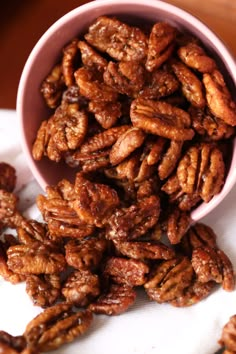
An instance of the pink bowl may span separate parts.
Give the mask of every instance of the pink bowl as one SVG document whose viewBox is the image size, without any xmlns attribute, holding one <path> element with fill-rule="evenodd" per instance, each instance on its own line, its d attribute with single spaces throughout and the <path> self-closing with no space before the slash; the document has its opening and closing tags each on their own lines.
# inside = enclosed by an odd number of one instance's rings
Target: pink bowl
<svg viewBox="0 0 236 354">
<path fill-rule="evenodd" d="M 217 36 L 204 24 L 195 17 L 183 10 L 167 3 L 156 0 L 102 0 L 85 4 L 73 10 L 62 17 L 49 28 L 34 47 L 25 65 L 19 84 L 17 99 L 17 111 L 20 127 L 20 132 L 23 152 L 25 153 L 29 166 L 35 178 L 43 189 L 48 185 L 56 184 L 61 178 L 70 178 L 73 170 L 63 163 L 55 164 L 45 159 L 39 162 L 34 161 L 31 152 L 32 144 L 34 140 L 41 121 L 50 115 L 45 105 L 39 89 L 42 81 L 56 62 L 63 46 L 73 38 L 84 32 L 88 27 L 98 16 L 105 15 L 115 15 L 124 19 L 134 19 L 136 22 L 165 20 L 172 24 L 181 30 L 189 32 L 198 37 L 210 51 L 217 61 L 231 89 L 231 91 L 236 97 L 236 65 L 234 59 L 227 48 Z M 221 192 L 208 203 L 203 203 L 192 211 L 191 216 L 193 221 L 197 221 L 204 217 L 218 205 L 231 190 L 236 180 L 236 142 L 234 141 L 232 158 L 225 184 Z"/>
</svg>

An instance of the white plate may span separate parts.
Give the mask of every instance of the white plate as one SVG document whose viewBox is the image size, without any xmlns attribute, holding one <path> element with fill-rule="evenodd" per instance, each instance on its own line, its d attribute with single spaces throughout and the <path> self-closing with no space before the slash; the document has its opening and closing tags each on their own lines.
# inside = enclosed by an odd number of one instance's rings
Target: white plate
<svg viewBox="0 0 236 354">
<path fill-rule="evenodd" d="M 200 303 L 188 308 L 175 308 L 167 304 L 160 305 L 149 301 L 143 292 L 139 294 L 136 304 L 127 312 L 117 317 L 95 316 L 93 324 L 89 332 L 73 343 L 63 347 L 52 353 L 63 354 L 183 354 L 213 354 L 218 348 L 217 341 L 220 336 L 222 328 L 232 314 L 236 314 L 236 292 L 227 293 L 219 287 L 214 293 Z M 17 119 L 15 111 L 5 110 L 0 110 L 0 161 L 7 161 L 15 166 L 18 174 L 18 183 L 17 188 L 24 200 L 21 206 L 25 211 L 26 216 L 37 218 L 37 209 L 34 204 L 34 197 L 41 192 L 40 188 L 33 179 L 27 167 L 21 150 L 19 141 Z M 13 285 L 0 279 L 0 330 L 4 330 L 14 335 L 22 334 L 27 323 L 42 310 L 33 305 L 25 291 L 25 283 Z M 236 199 L 236 187 L 234 187 L 229 196 L 207 217 L 202 221 L 213 227 L 218 237 L 218 244 L 229 256 L 236 270 L 236 219 L 235 215 Z"/>
</svg>

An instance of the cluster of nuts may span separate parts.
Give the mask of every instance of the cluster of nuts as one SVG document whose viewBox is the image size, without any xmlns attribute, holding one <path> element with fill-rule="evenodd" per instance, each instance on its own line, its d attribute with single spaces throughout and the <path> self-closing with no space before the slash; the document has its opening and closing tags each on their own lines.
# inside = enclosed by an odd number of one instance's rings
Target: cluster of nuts
<svg viewBox="0 0 236 354">
<path fill-rule="evenodd" d="M 0 274 L 5 280 L 14 284 L 24 281 L 26 285 L 26 291 L 34 304 L 43 308 L 42 313 L 32 319 L 21 336 L 14 337 L 4 331 L 0 331 L 0 350 L 10 350 L 14 354 L 36 354 L 59 348 L 62 344 L 69 343 L 87 330 L 96 314 L 118 315 L 128 310 L 135 302 L 137 289 L 143 288 L 149 299 L 158 303 L 168 303 L 176 307 L 191 306 L 208 296 L 220 283 L 225 291 L 233 291 L 235 284 L 233 266 L 226 254 L 217 245 L 215 232 L 208 226 L 200 223 L 190 226 L 185 233 L 187 221 L 176 209 L 169 222 L 168 230 L 175 229 L 168 243 L 163 243 L 162 234 L 156 224 L 160 214 L 160 204 L 156 194 L 145 197 L 128 207 L 124 206 L 115 189 L 109 186 L 90 179 L 82 172 L 77 173 L 74 184 L 64 179 L 55 186 L 47 186 L 45 195 L 38 195 L 36 202 L 42 216 L 43 222 L 25 218 L 17 208 L 17 197 L 13 190 L 16 177 L 14 168 L 6 163 L 0 163 L 1 178 L 0 201 L 0 218 L 2 235 L 0 241 Z M 7 227 L 15 229 L 16 236 L 5 232 Z M 178 240 L 178 229 L 183 236 Z"/>
<path fill-rule="evenodd" d="M 201 223 L 191 225 L 190 210 L 202 201 L 208 202 L 222 189 L 227 169 L 225 150 L 235 133 L 236 107 L 216 62 L 209 56 L 197 39 L 182 33 L 167 23 L 159 22 L 144 30 L 129 25 L 116 19 L 102 16 L 92 24 L 82 39 L 73 39 L 63 50 L 61 61 L 55 66 L 42 84 L 41 90 L 47 105 L 52 111 L 50 118 L 43 121 L 38 131 L 32 150 L 35 161 L 45 157 L 55 162 L 64 161 L 75 170 L 75 181 L 63 179 L 53 186 L 47 186 L 45 195 L 38 195 L 36 202 L 44 222 L 26 219 L 17 209 L 17 197 L 14 193 L 16 176 L 14 167 L 0 163 L 0 227 L 2 234 L 0 241 L 0 276 L 12 283 L 26 281 L 26 291 L 36 305 L 40 306 L 45 310 L 28 324 L 23 336 L 15 337 L 0 331 L 0 350 L 10 349 L 12 353 L 35 354 L 55 349 L 73 340 L 87 330 L 96 314 L 119 315 L 135 303 L 136 288 L 143 288 L 150 300 L 179 307 L 193 305 L 209 295 L 218 283 L 227 291 L 233 291 L 235 284 L 234 273 L 231 261 L 217 245 L 215 233 L 210 227 Z M 16 230 L 16 236 L 4 233 L 6 226 Z"/>
</svg>

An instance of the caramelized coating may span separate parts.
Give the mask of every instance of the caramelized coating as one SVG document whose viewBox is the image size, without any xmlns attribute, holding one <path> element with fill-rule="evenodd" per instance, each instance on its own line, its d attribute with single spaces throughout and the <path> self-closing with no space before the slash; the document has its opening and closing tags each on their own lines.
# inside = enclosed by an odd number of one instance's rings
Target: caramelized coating
<svg viewBox="0 0 236 354">
<path fill-rule="evenodd" d="M 113 102 L 101 102 L 97 101 L 93 100 L 95 101 L 90 101 L 88 106 L 88 110 L 94 114 L 94 116 L 97 121 L 104 129 L 108 129 L 108 130 L 116 124 L 122 113 L 121 110 L 121 104 L 119 101 Z"/>
<path fill-rule="evenodd" d="M 186 233 L 188 229 L 190 226 L 191 219 L 189 213 L 182 211 L 178 208 L 174 208 L 168 217 L 167 224 L 167 235 L 169 240 L 171 244 L 175 244 L 179 243 L 182 238 Z"/>
<path fill-rule="evenodd" d="M 176 29 L 169 24 L 164 22 L 158 22 L 153 26 L 149 37 L 147 59 L 145 65 L 146 69 L 151 72 L 160 67 L 163 63 L 169 59 L 174 49 L 174 41 L 176 34 Z"/>
<path fill-rule="evenodd" d="M 8 192 L 13 192 L 14 189 L 16 184 L 16 171 L 14 167 L 9 164 L 5 162 L 0 162 L 0 189 L 6 190 Z"/>
<path fill-rule="evenodd" d="M 60 303 L 46 309 L 29 322 L 25 329 L 24 336 L 29 347 L 37 348 L 41 352 L 45 352 L 56 349 L 64 344 L 72 342 L 76 338 L 86 332 L 89 328 L 92 322 L 93 316 L 89 310 L 74 312 L 71 304 Z"/>
<path fill-rule="evenodd" d="M 175 251 L 168 246 L 161 242 L 135 241 L 134 242 L 130 241 L 117 241 L 119 242 L 115 242 L 115 246 L 118 251 L 123 255 L 130 258 L 142 260 L 148 260 L 162 259 L 166 260 L 169 259 L 174 258 L 175 254 Z"/>
<path fill-rule="evenodd" d="M 11 354 L 15 354 L 19 353 L 23 354 L 23 353 L 27 354 L 27 352 L 24 352 L 24 348 L 25 349 L 27 344 L 25 339 L 23 335 L 16 336 L 12 336 L 12 335 L 6 332 L 1 330 L 0 333 L 0 352 L 2 353 Z M 28 352 L 28 354 L 37 354 L 36 350 L 35 352 L 31 351 L 33 352 Z"/>
<path fill-rule="evenodd" d="M 214 60 L 214 59 L 207 55 L 204 49 L 198 44 L 194 42 L 190 42 L 185 45 L 180 47 L 177 52 L 182 62 L 189 67 L 198 71 L 202 73 L 211 73 L 215 68 L 216 70 L 216 64 Z"/>
<path fill-rule="evenodd" d="M 150 299 L 161 303 L 173 300 L 178 297 L 182 295 L 184 289 L 188 287 L 191 283 L 193 275 L 193 269 L 191 263 L 187 257 L 181 258 L 172 258 L 174 259 L 164 261 L 155 267 L 152 273 L 151 271 L 150 279 L 145 283 L 144 287 Z"/>
<path fill-rule="evenodd" d="M 165 102 L 149 100 L 138 98 L 133 101 L 131 105 L 130 117 L 134 126 L 144 130 L 145 132 L 161 136 L 169 139 L 178 140 L 190 140 L 194 137 L 194 132 L 190 127 L 190 117 L 187 112 L 179 108 L 173 106 Z"/>
<path fill-rule="evenodd" d="M 127 285 L 123 284 L 112 284 L 106 293 L 102 294 L 97 300 L 89 305 L 88 309 L 97 314 L 103 314 L 111 316 L 112 315 L 118 315 L 128 310 L 128 308 L 134 304 L 136 297 L 136 293 L 133 288 Z"/>
<path fill-rule="evenodd" d="M 47 225 L 48 224 L 39 222 L 33 219 L 29 219 L 31 220 L 26 220 L 22 223 L 20 227 L 17 228 L 17 236 L 20 243 L 28 244 L 28 245 L 35 242 L 36 241 L 44 242 L 49 240 L 49 238 Z"/>
<path fill-rule="evenodd" d="M 121 61 L 117 63 L 110 61 L 105 71 L 103 76 L 105 83 L 121 94 L 123 94 L 132 97 L 136 97 L 141 89 L 142 90 L 145 80 L 145 71 L 143 66 L 139 62 L 133 61 Z"/>
<path fill-rule="evenodd" d="M 116 210 L 107 221 L 106 238 L 113 240 L 130 240 L 135 239 L 143 235 L 151 228 L 157 223 L 159 217 L 160 209 L 160 202 L 157 196 L 152 195 L 134 204 L 127 208 L 121 208 Z"/>
<path fill-rule="evenodd" d="M 114 18 L 110 18 L 105 16 L 101 16 L 89 27 L 88 31 L 84 36 L 87 42 L 91 45 L 96 48 L 100 51 L 106 53 L 116 60 L 132 61 L 130 60 L 142 61 L 146 57 L 147 51 L 147 39 L 144 33 L 140 29 L 136 27 L 132 27 Z"/>
<path fill-rule="evenodd" d="M 15 245 L 8 248 L 7 253 L 8 258 L 7 263 L 8 267 L 14 272 L 20 274 L 50 274 L 59 273 L 66 269 L 66 264 L 65 259 L 63 254 L 51 244 L 42 244 L 38 242 L 33 243 L 35 244 L 25 245 Z"/>
<path fill-rule="evenodd" d="M 46 105 L 50 108 L 55 108 L 59 105 L 65 85 L 64 78 L 62 72 L 62 68 L 61 64 L 57 64 L 48 75 L 43 82 L 41 86 L 41 92 L 44 98 Z"/>
<path fill-rule="evenodd" d="M 59 298 L 61 294 L 61 280 L 59 274 L 38 274 L 40 275 L 30 274 L 32 275 L 27 275 L 26 280 L 26 292 L 32 300 L 35 305 L 44 308 L 54 305 Z"/>
<path fill-rule="evenodd" d="M 184 64 L 180 62 L 176 62 L 172 64 L 172 68 L 174 72 L 181 84 L 181 87 L 183 94 L 186 98 L 194 107 L 203 108 L 205 107 L 206 102 L 202 83 L 194 73 Z"/>
<path fill-rule="evenodd" d="M 211 198 L 215 195 L 220 192 L 224 181 L 225 175 L 225 167 L 222 153 L 216 146 L 205 143 L 202 144 L 198 146 L 194 146 L 190 147 L 180 161 L 178 165 L 177 172 L 178 179 L 181 187 L 184 192 L 188 194 L 196 193 L 197 192 L 205 202 L 209 202 Z"/>
<path fill-rule="evenodd" d="M 191 106 L 188 111 L 192 119 L 192 125 L 195 131 L 206 141 L 217 141 L 223 139 L 228 139 L 232 137 L 235 133 L 235 128 L 232 126 L 227 124 L 222 120 L 213 115 L 208 108 L 204 110 Z"/>
<path fill-rule="evenodd" d="M 169 147 L 163 156 L 158 166 L 158 174 L 161 180 L 163 180 L 170 176 L 171 174 L 174 170 L 181 156 L 183 143 L 184 142 L 180 141 L 171 140 L 170 143 Z"/>
<path fill-rule="evenodd" d="M 62 72 L 66 86 L 68 87 L 73 85 L 74 83 L 74 67 L 76 59 L 78 52 L 78 48 L 77 43 L 78 45 L 78 39 L 75 38 L 68 44 L 63 48 L 62 67 Z"/>
<path fill-rule="evenodd" d="M 99 266 L 102 260 L 105 251 L 107 247 L 107 241 L 102 238 L 95 237 L 90 239 L 78 240 L 71 240 L 65 244 L 65 257 L 68 265 L 76 269 L 81 270 L 89 270 L 93 271 Z"/>
<path fill-rule="evenodd" d="M 228 321 L 224 326 L 222 330 L 221 337 L 219 341 L 219 344 L 226 349 L 226 350 L 223 352 L 228 354 L 232 353 L 232 354 L 236 352 L 236 339 L 235 341 L 236 335 L 236 315 L 234 315 L 230 317 Z"/>
<path fill-rule="evenodd" d="M 85 67 L 80 67 L 80 68 L 76 70 L 74 74 L 75 78 L 75 80 L 79 88 L 81 95 L 85 96 L 87 99 L 92 100 L 98 100 L 102 102 L 112 102 L 117 100 L 117 92 L 112 88 L 103 82 L 100 81 L 98 77 L 96 77 L 96 76 L 92 70 Z"/>
<path fill-rule="evenodd" d="M 94 50 L 94 48 L 89 45 L 86 41 L 79 41 L 78 43 L 78 47 L 80 50 L 82 63 L 87 67 L 91 69 L 98 70 L 98 71 L 103 73 L 107 66 L 107 60 Z"/>
<path fill-rule="evenodd" d="M 105 264 L 104 273 L 110 277 L 112 281 L 118 284 L 125 284 L 131 286 L 131 287 L 143 285 L 147 279 L 146 277 L 149 272 L 149 268 L 147 264 L 146 264 L 140 260 L 121 258 L 123 257 L 110 257 Z"/>
<path fill-rule="evenodd" d="M 112 147 L 109 155 L 110 161 L 112 165 L 117 165 L 143 144 L 146 135 L 141 129 L 134 127 L 133 127 L 129 129 L 119 137 Z"/>
<path fill-rule="evenodd" d="M 88 270 L 78 270 L 71 273 L 66 280 L 63 285 L 62 289 L 62 293 L 68 303 L 70 303 L 78 307 L 84 307 L 91 303 L 100 293 L 100 284 L 98 275 L 92 273 Z"/>
<path fill-rule="evenodd" d="M 207 103 L 212 113 L 217 117 L 221 119 L 226 123 L 235 127 L 236 123 L 236 104 L 233 100 L 229 91 L 226 85 L 223 75 L 217 70 L 215 70 L 211 73 L 205 73 L 203 76 L 203 83 L 205 87 L 206 93 L 206 97 Z"/>
</svg>

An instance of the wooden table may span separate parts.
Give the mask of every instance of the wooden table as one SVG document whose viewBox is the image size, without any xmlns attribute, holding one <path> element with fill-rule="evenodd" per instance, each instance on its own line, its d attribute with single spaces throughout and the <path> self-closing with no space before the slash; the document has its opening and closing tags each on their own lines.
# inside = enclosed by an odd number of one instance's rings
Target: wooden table
<svg viewBox="0 0 236 354">
<path fill-rule="evenodd" d="M 23 1 L 15 0 L 9 1 L 1 1 L 0 8 L 0 104 L 0 108 L 6 108 L 15 109 L 16 105 L 16 94 L 20 76 L 24 65 L 29 54 L 37 41 L 50 25 L 67 12 L 80 5 L 87 2 L 86 0 L 72 0 L 68 1 L 58 0 L 43 0 L 37 1 L 25 0 Z M 217 33 L 229 47 L 236 58 L 236 0 L 208 0 L 204 1 L 196 0 L 168 0 L 168 2 L 187 10 L 210 26 L 210 28 Z"/>
</svg>

